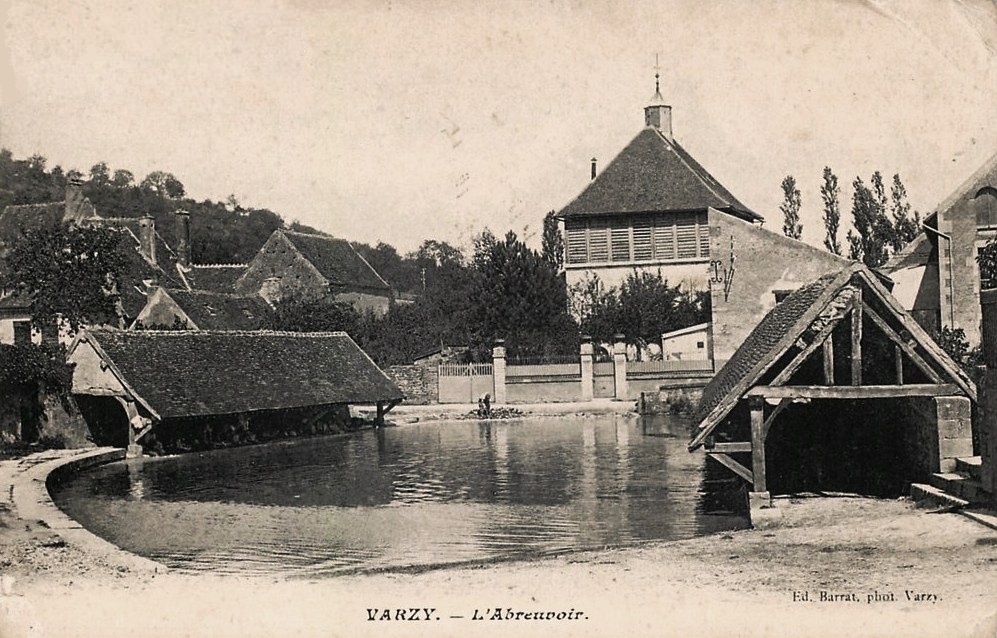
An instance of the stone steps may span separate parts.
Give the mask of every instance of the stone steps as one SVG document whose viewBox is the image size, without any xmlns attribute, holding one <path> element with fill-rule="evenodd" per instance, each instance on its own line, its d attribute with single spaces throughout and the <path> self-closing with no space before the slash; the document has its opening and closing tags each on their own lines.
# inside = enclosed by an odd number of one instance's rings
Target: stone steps
<svg viewBox="0 0 997 638">
<path fill-rule="evenodd" d="M 969 501 L 952 495 L 936 487 L 927 484 L 913 483 L 910 489 L 910 496 L 916 503 L 920 504 L 925 502 L 938 507 L 947 507 L 956 509 L 960 509 L 969 505 Z"/>
<path fill-rule="evenodd" d="M 981 480 L 981 476 L 982 461 L 980 456 L 975 456 L 971 457 L 956 458 L 956 472 L 961 473 L 965 473 L 973 479 L 977 481 Z"/>
<path fill-rule="evenodd" d="M 972 478 L 968 473 L 957 472 L 953 473 L 936 473 L 929 476 L 930 485 L 951 495 L 964 500 L 972 504 L 982 504 L 988 502 L 988 494 L 984 489 L 981 482 Z"/>
</svg>

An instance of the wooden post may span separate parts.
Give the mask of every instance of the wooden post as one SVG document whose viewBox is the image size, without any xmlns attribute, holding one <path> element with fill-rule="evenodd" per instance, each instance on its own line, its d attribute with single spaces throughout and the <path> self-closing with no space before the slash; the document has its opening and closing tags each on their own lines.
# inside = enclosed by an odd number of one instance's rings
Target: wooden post
<svg viewBox="0 0 997 638">
<path fill-rule="evenodd" d="M 903 385 L 903 353 L 901 347 L 897 344 L 894 345 L 895 357 L 896 381 L 896 385 Z"/>
<path fill-rule="evenodd" d="M 862 381 L 862 357 L 861 353 L 862 323 L 863 316 L 861 288 L 856 293 L 851 314 L 851 385 L 856 386 L 861 385 Z"/>
<path fill-rule="evenodd" d="M 825 385 L 834 385 L 834 360 L 833 337 L 830 333 L 822 345 L 823 363 L 823 372 Z"/>
<path fill-rule="evenodd" d="M 375 426 L 379 428 L 384 426 L 384 416 L 385 415 L 384 402 L 378 401 L 376 405 L 377 409 L 375 421 Z"/>
<path fill-rule="evenodd" d="M 760 397 L 752 397 L 749 401 L 750 408 L 751 428 L 752 467 L 753 487 L 754 492 L 767 492 L 766 474 L 764 400 Z"/>
</svg>

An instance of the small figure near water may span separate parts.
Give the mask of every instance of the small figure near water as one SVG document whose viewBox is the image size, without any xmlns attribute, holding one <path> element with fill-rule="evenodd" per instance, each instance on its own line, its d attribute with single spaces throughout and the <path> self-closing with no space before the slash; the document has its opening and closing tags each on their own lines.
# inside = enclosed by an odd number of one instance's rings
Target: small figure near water
<svg viewBox="0 0 997 638">
<path fill-rule="evenodd" d="M 478 399 L 478 418 L 491 418 L 491 401 L 490 394 L 487 394 Z"/>
</svg>

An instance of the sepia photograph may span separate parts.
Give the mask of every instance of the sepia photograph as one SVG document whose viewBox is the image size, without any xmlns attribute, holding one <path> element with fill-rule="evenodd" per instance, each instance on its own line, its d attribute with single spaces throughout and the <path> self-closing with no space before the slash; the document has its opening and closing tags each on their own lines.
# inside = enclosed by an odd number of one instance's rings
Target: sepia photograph
<svg viewBox="0 0 997 638">
<path fill-rule="evenodd" d="M 997 637 L 997 0 L 0 0 L 0 638 L 620 636 Z"/>
</svg>

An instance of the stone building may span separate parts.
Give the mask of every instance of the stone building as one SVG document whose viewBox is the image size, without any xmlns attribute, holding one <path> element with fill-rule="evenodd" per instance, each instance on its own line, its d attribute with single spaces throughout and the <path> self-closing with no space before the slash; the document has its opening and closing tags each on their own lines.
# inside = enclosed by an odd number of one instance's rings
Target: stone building
<svg viewBox="0 0 997 638">
<path fill-rule="evenodd" d="M 659 270 L 671 285 L 682 283 L 691 289 L 706 289 L 707 267 L 711 259 L 708 211 L 753 223 L 761 223 L 763 218 L 749 209 L 702 167 L 674 138 L 671 123 L 671 107 L 666 105 L 657 87 L 652 102 L 645 108 L 644 129 L 598 174 L 593 160 L 592 180 L 578 196 L 557 214 L 564 224 L 566 277 L 569 287 L 594 274 L 607 286 L 617 286 L 634 268 Z"/>
<path fill-rule="evenodd" d="M 895 281 L 894 293 L 922 326 L 931 332 L 944 328 L 962 329 L 971 345 L 979 345 L 981 340 L 980 290 L 997 284 L 993 282 L 982 282 L 976 258 L 981 248 L 997 235 L 997 153 L 938 205 L 924 221 L 921 233 L 882 268 Z"/>
<path fill-rule="evenodd" d="M 313 299 L 330 295 L 337 301 L 348 303 L 359 311 L 370 311 L 377 315 L 383 315 L 388 311 L 392 299 L 390 286 L 380 276 L 346 240 L 325 236 L 277 229 L 271 236 L 243 272 L 234 283 L 234 291 L 240 294 L 259 294 L 272 303 L 286 296 Z"/>
</svg>

